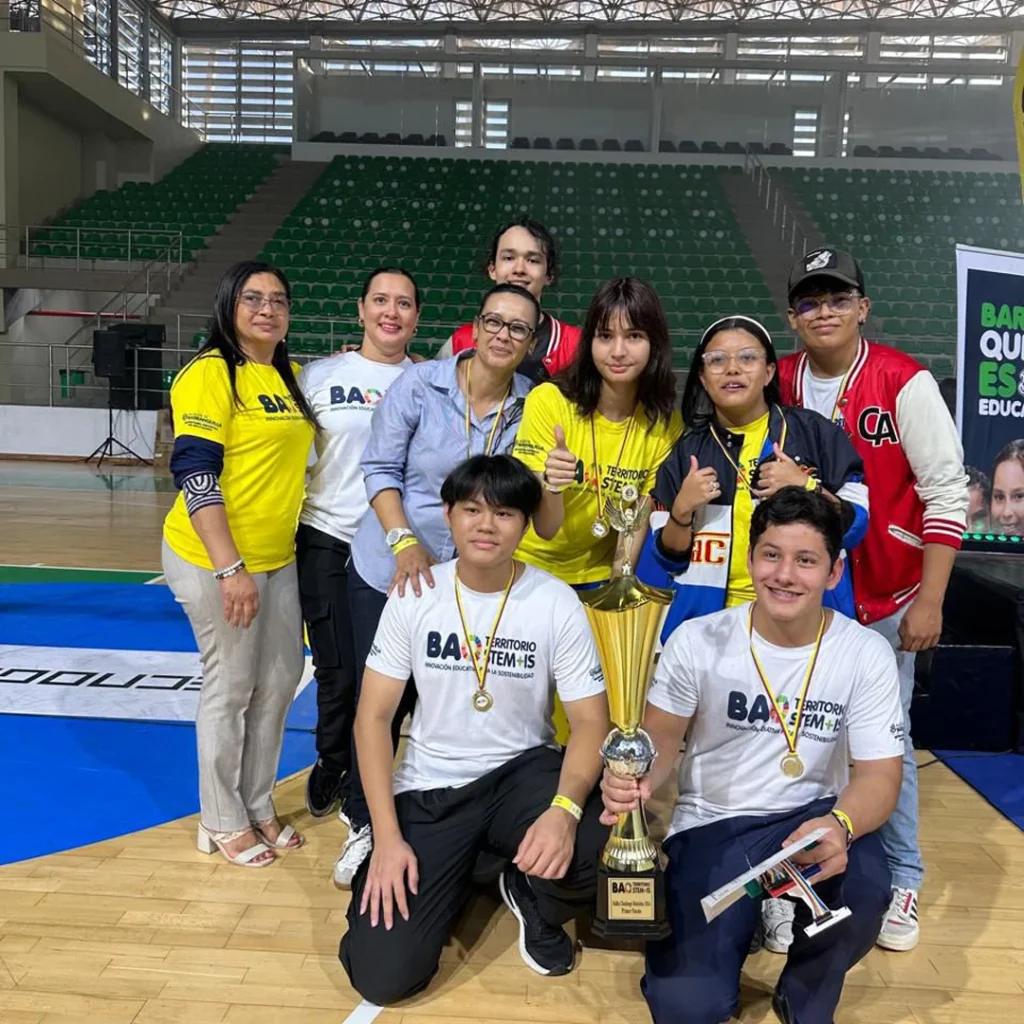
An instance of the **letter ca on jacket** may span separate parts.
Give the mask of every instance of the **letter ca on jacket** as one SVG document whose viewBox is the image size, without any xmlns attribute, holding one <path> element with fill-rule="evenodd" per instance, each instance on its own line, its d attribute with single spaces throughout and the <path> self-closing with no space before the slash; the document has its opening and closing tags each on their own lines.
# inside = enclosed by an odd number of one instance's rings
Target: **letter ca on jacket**
<svg viewBox="0 0 1024 1024">
<path fill-rule="evenodd" d="M 899 444 L 899 437 L 893 414 L 876 406 L 869 406 L 862 410 L 857 422 L 857 429 L 860 436 L 874 447 L 879 447 L 884 444 Z"/>
</svg>

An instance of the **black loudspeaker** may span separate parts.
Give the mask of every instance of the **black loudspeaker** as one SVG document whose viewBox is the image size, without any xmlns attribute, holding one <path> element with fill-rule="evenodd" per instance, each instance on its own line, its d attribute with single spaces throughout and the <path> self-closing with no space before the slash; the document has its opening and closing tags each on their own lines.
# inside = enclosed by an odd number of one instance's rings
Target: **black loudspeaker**
<svg viewBox="0 0 1024 1024">
<path fill-rule="evenodd" d="M 104 378 L 121 377 L 126 373 L 127 367 L 126 359 L 127 339 L 123 333 L 115 331 L 95 331 L 93 337 L 93 367 L 96 376 Z"/>
<path fill-rule="evenodd" d="M 162 349 L 167 338 L 164 325 L 125 322 L 112 325 L 109 330 L 93 332 L 93 362 L 96 375 L 109 379 L 112 408 L 119 410 L 159 410 L 163 404 L 162 381 Z"/>
</svg>

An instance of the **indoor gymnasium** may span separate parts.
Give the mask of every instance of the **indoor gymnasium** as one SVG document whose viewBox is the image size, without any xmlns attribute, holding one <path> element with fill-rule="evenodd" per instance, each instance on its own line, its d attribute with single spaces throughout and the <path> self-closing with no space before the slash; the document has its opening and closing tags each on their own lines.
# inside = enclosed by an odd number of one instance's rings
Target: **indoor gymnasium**
<svg viewBox="0 0 1024 1024">
<path fill-rule="evenodd" d="M 0 784 L 10 811 L 0 849 L 0 1023 L 67 1024 L 720 1024 L 1010 1024 L 1024 1007 L 1024 682 L 1024 218 L 1021 173 L 1024 6 L 987 0 L 510 2 L 297 0 L 4 0 L 0 12 Z M 599 623 L 597 595 L 634 579 L 658 608 L 644 634 Z M 596 751 L 610 728 L 654 743 L 631 816 L 613 745 Z M 766 821 L 781 823 L 774 852 L 802 821 L 820 829 L 773 874 L 752 838 Z M 650 906 L 615 899 L 643 873 L 607 853 L 645 840 L 652 835 Z M 822 555 L 784 563 L 786 530 L 809 532 Z M 700 899 L 740 875 L 735 904 L 716 917 Z M 700 626 L 704 614 L 737 621 L 738 651 Z M 804 658 L 792 679 L 781 674 L 780 644 Z M 629 544 L 632 501 L 651 517 Z M 797 607 L 815 628 L 789 643 Z"/>
</svg>

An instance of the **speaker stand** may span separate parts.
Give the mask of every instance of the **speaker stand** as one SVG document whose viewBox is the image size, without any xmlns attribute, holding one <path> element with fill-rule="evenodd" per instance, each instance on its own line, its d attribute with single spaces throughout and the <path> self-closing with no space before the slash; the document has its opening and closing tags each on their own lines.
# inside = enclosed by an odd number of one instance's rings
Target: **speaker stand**
<svg viewBox="0 0 1024 1024">
<path fill-rule="evenodd" d="M 114 433 L 114 423 L 113 397 L 111 393 L 108 397 L 108 434 L 106 438 L 85 460 L 86 465 L 96 458 L 98 470 L 105 458 L 111 458 L 127 456 L 142 464 L 151 464 L 151 460 L 142 457 L 130 447 L 117 439 Z"/>
</svg>

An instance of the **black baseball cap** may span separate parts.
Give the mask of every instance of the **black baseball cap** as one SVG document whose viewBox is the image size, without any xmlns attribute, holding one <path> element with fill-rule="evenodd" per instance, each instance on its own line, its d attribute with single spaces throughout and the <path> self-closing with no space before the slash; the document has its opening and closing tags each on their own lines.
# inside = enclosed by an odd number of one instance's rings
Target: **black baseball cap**
<svg viewBox="0 0 1024 1024">
<path fill-rule="evenodd" d="M 787 295 L 791 299 L 795 291 L 809 279 L 818 278 L 836 281 L 857 289 L 864 295 L 865 289 L 863 273 L 859 264 L 852 255 L 844 251 L 826 247 L 817 249 L 803 255 L 792 266 L 789 277 Z"/>
</svg>

